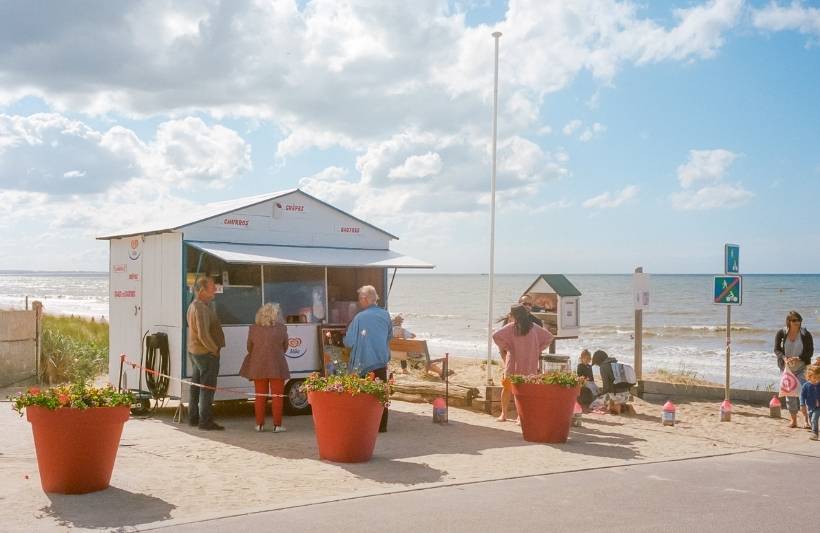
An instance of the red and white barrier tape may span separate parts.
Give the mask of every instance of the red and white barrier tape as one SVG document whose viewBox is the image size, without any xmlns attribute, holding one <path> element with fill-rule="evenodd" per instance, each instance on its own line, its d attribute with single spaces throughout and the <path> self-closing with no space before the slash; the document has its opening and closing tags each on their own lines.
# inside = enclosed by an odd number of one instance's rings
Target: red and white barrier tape
<svg viewBox="0 0 820 533">
<path fill-rule="evenodd" d="M 284 398 L 288 396 L 282 394 L 272 394 L 248 392 L 237 387 L 216 387 L 195 383 L 189 380 L 185 380 L 161 373 L 153 369 L 147 368 L 142 366 L 138 363 L 128 360 L 124 353 L 120 355 L 122 363 L 136 369 L 140 369 L 155 376 L 167 378 L 174 381 L 194 387 L 216 391 L 226 392 L 234 394 L 242 394 L 251 397 L 265 397 L 269 398 L 278 397 Z"/>
</svg>

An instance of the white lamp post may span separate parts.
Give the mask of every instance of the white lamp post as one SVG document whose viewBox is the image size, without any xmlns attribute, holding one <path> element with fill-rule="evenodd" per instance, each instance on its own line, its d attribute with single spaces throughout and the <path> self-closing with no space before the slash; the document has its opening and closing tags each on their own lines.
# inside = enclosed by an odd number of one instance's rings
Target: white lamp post
<svg viewBox="0 0 820 533">
<path fill-rule="evenodd" d="M 497 31 L 491 34 L 495 41 L 494 95 L 493 102 L 492 160 L 491 199 L 490 244 L 489 271 L 488 314 L 487 349 L 486 380 L 487 385 L 493 385 L 492 371 L 491 366 L 493 347 L 492 335 L 493 331 L 494 275 L 494 245 L 495 223 L 496 177 L 497 153 L 497 127 L 498 105 L 498 76 L 499 54 L 499 39 L 503 33 Z"/>
</svg>

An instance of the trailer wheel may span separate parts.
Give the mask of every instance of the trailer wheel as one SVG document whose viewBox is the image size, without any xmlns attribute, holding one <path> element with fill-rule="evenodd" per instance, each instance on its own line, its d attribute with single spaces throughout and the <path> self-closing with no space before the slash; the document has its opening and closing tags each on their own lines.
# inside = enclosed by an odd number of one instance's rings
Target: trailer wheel
<svg viewBox="0 0 820 533">
<path fill-rule="evenodd" d="M 311 407 L 308 401 L 307 393 L 300 389 L 305 379 L 292 379 L 287 382 L 284 393 L 286 397 L 285 400 L 285 412 L 289 415 L 306 415 L 311 413 Z"/>
<path fill-rule="evenodd" d="M 131 414 L 135 416 L 143 416 L 148 414 L 150 410 L 150 399 L 146 398 L 137 398 L 131 406 Z"/>
</svg>

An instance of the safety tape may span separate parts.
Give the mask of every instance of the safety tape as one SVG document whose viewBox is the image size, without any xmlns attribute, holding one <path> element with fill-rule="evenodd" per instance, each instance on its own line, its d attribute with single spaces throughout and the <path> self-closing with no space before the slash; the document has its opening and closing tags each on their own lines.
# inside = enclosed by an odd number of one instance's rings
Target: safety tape
<svg viewBox="0 0 820 533">
<path fill-rule="evenodd" d="M 209 390 L 225 392 L 236 394 L 243 394 L 249 397 L 262 397 L 271 398 L 276 397 L 287 398 L 286 394 L 271 394 L 250 392 L 238 387 L 218 387 L 195 383 L 189 380 L 177 378 L 143 366 L 128 359 L 124 353 L 120 357 L 123 364 L 127 365 L 135 369 L 139 369 L 158 377 L 163 377 L 178 382 L 178 383 Z"/>
</svg>

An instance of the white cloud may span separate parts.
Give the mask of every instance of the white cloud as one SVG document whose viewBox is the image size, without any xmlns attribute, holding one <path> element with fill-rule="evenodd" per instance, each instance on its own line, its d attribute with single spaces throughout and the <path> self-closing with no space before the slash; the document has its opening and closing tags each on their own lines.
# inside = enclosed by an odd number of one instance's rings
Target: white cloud
<svg viewBox="0 0 820 533">
<path fill-rule="evenodd" d="M 583 122 L 581 120 L 575 119 L 566 124 L 563 128 L 562 131 L 565 136 L 571 136 L 583 126 Z"/>
<path fill-rule="evenodd" d="M 387 176 L 392 179 L 414 179 L 423 178 L 438 174 L 442 168 L 442 160 L 438 153 L 428 152 L 423 155 L 414 155 L 410 156 L 399 166 L 390 169 Z"/>
<path fill-rule="evenodd" d="M 753 192 L 748 191 L 739 183 L 732 185 L 721 182 L 730 167 L 737 158 L 737 154 L 724 149 L 713 150 L 690 150 L 688 162 L 677 168 L 678 180 L 682 190 L 669 196 L 674 208 L 680 210 L 703 210 L 721 208 L 735 208 L 741 206 L 754 196 Z M 708 183 L 695 191 L 693 185 L 703 182 Z"/>
<path fill-rule="evenodd" d="M 753 10 L 752 17 L 752 22 L 755 27 L 763 30 L 776 31 L 792 30 L 813 36 L 814 39 L 820 39 L 820 8 L 804 6 L 802 2 L 795 1 L 788 5 L 783 5 L 773 2 L 763 8 Z"/>
<path fill-rule="evenodd" d="M 613 194 L 606 192 L 586 200 L 582 203 L 582 207 L 587 208 L 595 208 L 599 209 L 608 208 L 616 208 L 622 205 L 636 196 L 639 190 L 638 186 L 630 185 L 620 191 Z"/>
<path fill-rule="evenodd" d="M 723 149 L 718 149 L 714 150 L 690 150 L 688 162 L 678 167 L 677 172 L 679 183 L 684 188 L 688 188 L 697 182 L 704 181 L 719 181 L 723 177 L 727 170 L 737 158 L 738 155 L 730 151 Z"/>
<path fill-rule="evenodd" d="M 81 122 L 51 112 L 24 116 L 0 115 L 0 189 L 80 195 L 104 192 L 111 187 L 141 178 L 178 188 L 197 183 L 220 187 L 250 169 L 250 146 L 234 131 L 219 125 L 208 126 L 201 119 L 192 117 L 164 122 L 159 125 L 154 139 L 144 142 L 132 131 L 117 125 L 102 133 Z"/>
<path fill-rule="evenodd" d="M 583 142 L 587 142 L 602 135 L 606 130 L 606 126 L 597 122 L 591 126 L 585 129 L 579 136 L 579 140 Z"/>
<path fill-rule="evenodd" d="M 740 184 L 728 184 L 722 183 L 717 185 L 704 187 L 695 191 L 686 190 L 671 194 L 672 205 L 679 210 L 703 210 L 723 208 L 728 209 L 739 207 L 752 198 L 754 194 L 746 189 Z"/>
</svg>

